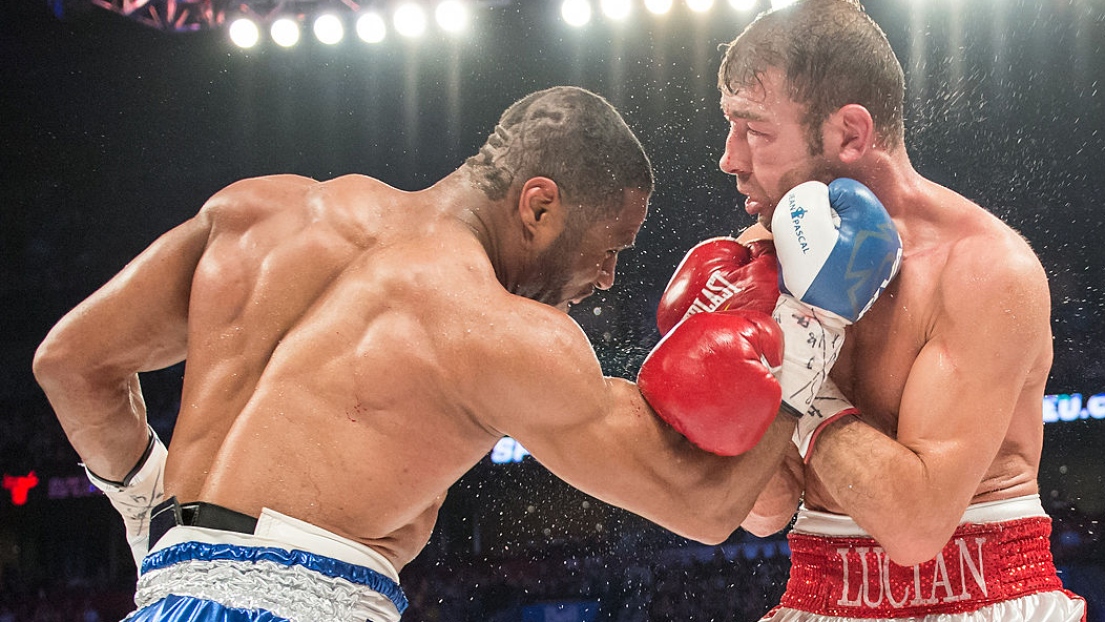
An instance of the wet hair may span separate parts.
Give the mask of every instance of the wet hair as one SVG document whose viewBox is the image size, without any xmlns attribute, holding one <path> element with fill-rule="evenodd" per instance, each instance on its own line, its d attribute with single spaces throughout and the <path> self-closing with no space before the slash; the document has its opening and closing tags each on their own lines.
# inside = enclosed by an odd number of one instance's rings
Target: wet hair
<svg viewBox="0 0 1105 622">
<path fill-rule="evenodd" d="M 651 194 L 654 188 L 654 177 L 650 162 L 641 144 L 615 108 L 599 95 L 578 87 L 558 86 L 530 94 L 511 105 L 504 113 L 479 153 L 464 162 L 477 186 L 492 200 L 503 200 L 514 186 L 536 176 L 548 177 L 556 182 L 565 201 L 586 206 L 587 215 L 595 218 L 615 215 L 623 207 L 624 189 L 639 189 Z"/>
<path fill-rule="evenodd" d="M 718 86 L 723 94 L 733 94 L 743 89 L 760 85 L 764 72 L 771 68 L 783 69 L 790 99 L 806 107 L 805 123 L 811 154 L 821 153 L 820 127 L 829 116 L 845 104 L 863 105 L 872 116 L 879 142 L 888 150 L 900 146 L 904 140 L 903 111 L 905 75 L 882 29 L 869 17 L 857 0 L 800 0 L 794 4 L 761 14 L 733 41 L 723 48 L 724 53 L 718 76 Z"/>
</svg>

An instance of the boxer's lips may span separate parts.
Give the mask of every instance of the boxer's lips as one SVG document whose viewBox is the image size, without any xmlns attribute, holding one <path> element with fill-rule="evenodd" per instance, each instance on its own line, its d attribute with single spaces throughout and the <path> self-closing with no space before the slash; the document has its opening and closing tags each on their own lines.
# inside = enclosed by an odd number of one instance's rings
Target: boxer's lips
<svg viewBox="0 0 1105 622">
<path fill-rule="evenodd" d="M 754 216 L 757 216 L 763 211 L 765 204 L 762 200 L 750 196 L 745 199 L 744 207 L 747 214 Z"/>
</svg>

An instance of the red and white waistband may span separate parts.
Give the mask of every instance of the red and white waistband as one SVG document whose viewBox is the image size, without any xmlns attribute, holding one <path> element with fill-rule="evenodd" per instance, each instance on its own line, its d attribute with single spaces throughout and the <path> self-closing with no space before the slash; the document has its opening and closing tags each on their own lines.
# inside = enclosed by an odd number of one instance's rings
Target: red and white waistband
<svg viewBox="0 0 1105 622">
<path fill-rule="evenodd" d="M 1052 561 L 1049 539 L 1051 524 L 1036 495 L 971 506 L 948 543 L 933 560 L 907 568 L 891 561 L 882 548 L 848 517 L 803 509 L 789 537 L 792 568 L 781 606 L 822 615 L 856 618 L 894 618 L 968 612 L 995 603 L 1032 594 L 1063 590 Z"/>
</svg>

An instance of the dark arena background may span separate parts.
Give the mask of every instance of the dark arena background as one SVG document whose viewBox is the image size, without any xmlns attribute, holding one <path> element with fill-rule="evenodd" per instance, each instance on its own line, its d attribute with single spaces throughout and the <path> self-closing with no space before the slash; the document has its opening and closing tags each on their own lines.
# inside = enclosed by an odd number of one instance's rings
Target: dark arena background
<svg viewBox="0 0 1105 622">
<path fill-rule="evenodd" d="M 660 16 L 634 1 L 624 22 L 603 14 L 595 0 L 589 23 L 572 27 L 553 0 L 472 2 L 467 32 L 446 34 L 430 21 L 421 39 L 390 33 L 378 44 L 365 43 L 351 33 L 333 46 L 318 42 L 307 27 L 298 45 L 286 49 L 270 41 L 264 21 L 257 45 L 242 49 L 231 42 L 228 27 L 238 9 L 251 7 L 254 17 L 274 14 L 277 3 L 131 2 L 100 0 L 1 0 L 0 5 L 0 311 L 4 327 L 0 335 L 0 622 L 117 620 L 128 612 L 135 577 L 120 522 L 103 496 L 93 493 L 30 371 L 33 351 L 51 325 L 160 234 L 193 214 L 211 193 L 242 177 L 287 172 L 322 178 L 362 172 L 404 189 L 422 189 L 454 169 L 480 146 L 504 108 L 527 92 L 557 84 L 578 84 L 603 94 L 619 108 L 644 143 L 658 174 L 657 191 L 636 248 L 623 254 L 615 287 L 574 308 L 572 314 L 588 333 L 608 374 L 630 377 L 657 337 L 653 314 L 659 294 L 683 253 L 698 240 L 749 225 L 732 181 L 717 169 L 726 129 L 714 83 L 720 45 L 736 36 L 767 1 L 736 8 L 721 0 L 700 14 L 681 0 Z M 1040 479 L 1042 500 L 1055 519 L 1053 548 L 1065 585 L 1090 599 L 1090 622 L 1105 622 L 1105 458 L 1105 0 L 866 0 L 867 9 L 886 31 L 907 71 L 907 142 L 919 171 L 973 199 L 1024 234 L 1038 253 L 1050 277 L 1055 361 L 1043 409 L 1046 435 Z M 414 622 L 515 621 L 537 622 L 754 621 L 777 601 L 789 571 L 784 537 L 757 539 L 739 530 L 721 547 L 692 543 L 568 488 L 507 439 L 452 489 L 428 548 L 401 575 L 413 605 L 404 619 Z M 166 441 L 172 434 L 183 366 L 143 377 L 151 422 Z M 297 2 L 304 22 L 326 2 Z M 391 3 L 359 4 L 391 11 Z M 347 15 L 358 5 L 336 3 Z"/>
</svg>

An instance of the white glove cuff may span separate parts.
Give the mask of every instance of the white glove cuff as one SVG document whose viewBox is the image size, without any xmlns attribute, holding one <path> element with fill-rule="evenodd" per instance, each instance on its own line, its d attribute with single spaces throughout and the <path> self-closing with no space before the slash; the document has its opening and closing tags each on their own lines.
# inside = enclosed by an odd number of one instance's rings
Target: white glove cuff
<svg viewBox="0 0 1105 622">
<path fill-rule="evenodd" d="M 809 463 L 812 447 L 817 438 L 826 426 L 830 423 L 848 415 L 860 413 L 841 392 L 831 379 L 826 378 L 807 412 L 798 421 L 792 440 L 797 447 L 804 463 Z"/>
<path fill-rule="evenodd" d="M 778 377 L 782 390 L 782 401 L 791 412 L 801 415 L 809 411 L 822 384 L 826 379 L 843 345 L 848 322 L 834 313 L 811 307 L 786 294 L 782 294 L 772 315 L 784 333 L 784 359 L 782 372 Z"/>
<path fill-rule="evenodd" d="M 164 469 L 167 457 L 167 449 L 150 427 L 150 445 L 143 461 L 136 466 L 122 483 L 109 481 L 97 476 L 82 464 L 91 483 L 105 494 L 113 506 L 123 518 L 126 529 L 126 534 L 136 565 L 140 565 L 142 559 L 148 551 L 149 519 L 150 510 L 164 499 Z"/>
</svg>

